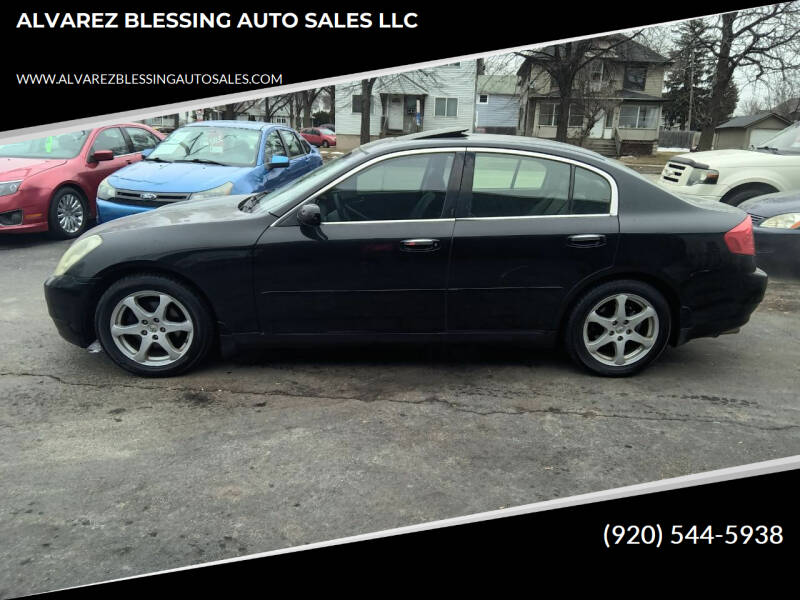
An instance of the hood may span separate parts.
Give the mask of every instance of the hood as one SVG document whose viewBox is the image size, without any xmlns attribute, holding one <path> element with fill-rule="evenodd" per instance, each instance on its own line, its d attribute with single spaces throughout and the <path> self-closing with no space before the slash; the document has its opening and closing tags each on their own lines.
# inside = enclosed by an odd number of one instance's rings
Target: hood
<svg viewBox="0 0 800 600">
<path fill-rule="evenodd" d="M 800 191 L 795 190 L 791 192 L 781 192 L 759 196 L 742 202 L 738 207 L 752 214 L 767 218 L 774 216 L 791 212 L 800 212 Z"/>
<path fill-rule="evenodd" d="M 51 159 L 31 158 L 9 157 L 0 157 L 0 181 L 11 181 L 26 178 L 48 170 L 62 165 L 68 162 L 64 159 Z"/>
<path fill-rule="evenodd" d="M 779 155 L 766 151 L 745 150 L 737 149 L 725 149 L 684 154 L 674 157 L 691 161 L 689 164 L 704 165 L 711 169 L 755 167 L 767 165 L 774 166 L 776 161 L 787 160 L 793 163 L 797 163 L 797 155 Z"/>
<path fill-rule="evenodd" d="M 191 225 L 216 222 L 250 219 L 257 217 L 262 217 L 267 213 L 247 213 L 238 209 L 238 205 L 252 194 L 223 196 L 200 200 L 189 200 L 166 205 L 153 210 L 135 214 L 112 220 L 90 229 L 85 235 L 100 234 L 111 234 L 121 231 L 177 225 Z"/>
<path fill-rule="evenodd" d="M 242 176 L 252 171 L 253 167 L 240 167 L 181 162 L 169 163 L 147 160 L 142 160 L 118 170 L 108 178 L 109 183 L 116 188 L 139 191 L 185 193 L 197 192 L 214 188 L 229 182 L 234 182 Z"/>
</svg>

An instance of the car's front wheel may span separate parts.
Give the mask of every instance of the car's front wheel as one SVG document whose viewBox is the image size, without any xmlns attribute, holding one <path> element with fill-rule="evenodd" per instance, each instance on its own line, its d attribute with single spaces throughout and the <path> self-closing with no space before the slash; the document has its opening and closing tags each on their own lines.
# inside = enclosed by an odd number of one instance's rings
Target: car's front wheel
<svg viewBox="0 0 800 600">
<path fill-rule="evenodd" d="M 322 145 L 323 148 L 328 148 L 329 146 L 329 144 L 327 140 L 323 140 Z"/>
<path fill-rule="evenodd" d="M 635 280 L 620 280 L 602 284 L 585 294 L 575 306 L 570 316 L 564 333 L 567 351 L 576 363 L 598 374 L 606 376 L 626 376 L 639 372 L 659 356 L 664 349 L 669 337 L 671 325 L 671 317 L 669 305 L 662 294 L 652 286 Z"/>
<path fill-rule="evenodd" d="M 172 278 L 159 275 L 142 274 L 123 278 L 111 285 L 99 300 L 95 315 L 95 329 L 104 351 L 121 367 L 137 375 L 150 376 L 172 376 L 186 371 L 199 363 L 209 353 L 214 335 L 213 319 L 203 300 L 187 286 Z"/>
<path fill-rule="evenodd" d="M 60 239 L 70 239 L 78 237 L 87 228 L 89 216 L 88 205 L 82 193 L 73 187 L 64 187 L 57 191 L 50 203 L 48 223 L 49 232 L 54 237 Z"/>
</svg>

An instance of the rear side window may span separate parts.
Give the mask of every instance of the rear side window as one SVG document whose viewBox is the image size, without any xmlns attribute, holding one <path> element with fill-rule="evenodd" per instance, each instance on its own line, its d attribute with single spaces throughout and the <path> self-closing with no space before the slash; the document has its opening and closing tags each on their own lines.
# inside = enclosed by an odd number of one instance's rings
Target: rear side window
<svg viewBox="0 0 800 600">
<path fill-rule="evenodd" d="M 476 153 L 471 196 L 468 207 L 468 217 L 508 217 L 589 214 L 609 214 L 611 205 L 611 187 L 606 178 L 590 170 L 559 161 L 527 156 L 491 153 Z"/>
</svg>

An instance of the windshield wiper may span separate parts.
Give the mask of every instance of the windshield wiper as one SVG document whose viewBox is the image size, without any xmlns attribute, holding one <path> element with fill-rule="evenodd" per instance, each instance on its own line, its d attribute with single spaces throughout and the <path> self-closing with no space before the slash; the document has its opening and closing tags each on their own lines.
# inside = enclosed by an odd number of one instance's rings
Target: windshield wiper
<svg viewBox="0 0 800 600">
<path fill-rule="evenodd" d="M 224 166 L 229 166 L 224 163 L 208 159 L 200 158 L 195 158 L 191 159 L 180 159 L 173 162 L 189 162 L 193 163 L 212 164 Z"/>
<path fill-rule="evenodd" d="M 144 160 L 156 162 L 170 163 L 174 161 L 172 161 L 166 160 L 162 158 L 158 157 L 154 157 L 152 158 L 148 157 L 144 159 Z"/>
<path fill-rule="evenodd" d="M 765 149 L 770 151 L 775 154 L 779 153 L 779 149 L 775 147 L 765 146 L 760 146 L 756 148 L 758 150 Z"/>
</svg>

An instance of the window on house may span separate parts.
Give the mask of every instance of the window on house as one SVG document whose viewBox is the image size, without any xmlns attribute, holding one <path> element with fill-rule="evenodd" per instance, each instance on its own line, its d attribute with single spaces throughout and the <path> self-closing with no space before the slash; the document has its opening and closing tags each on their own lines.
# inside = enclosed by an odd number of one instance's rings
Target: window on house
<svg viewBox="0 0 800 600">
<path fill-rule="evenodd" d="M 647 66 L 626 66 L 624 78 L 624 89 L 635 90 L 645 90 L 645 85 L 647 73 Z"/>
<path fill-rule="evenodd" d="M 590 68 L 590 73 L 591 81 L 598 82 L 603 80 L 604 70 L 604 65 L 602 61 L 596 60 L 591 63 Z"/>
<path fill-rule="evenodd" d="M 351 113 L 362 113 L 362 95 L 358 94 L 358 95 L 353 94 L 352 99 L 352 108 Z"/>
<path fill-rule="evenodd" d="M 542 103 L 540 106 L 539 125 L 548 126 L 557 126 L 558 124 L 559 111 L 560 107 L 558 103 Z"/>
<path fill-rule="evenodd" d="M 659 110 L 658 105 L 644 105 L 624 104 L 620 107 L 619 128 L 641 128 L 656 129 L 658 120 Z"/>
<path fill-rule="evenodd" d="M 435 116 L 442 116 L 453 117 L 457 116 L 457 112 L 458 98 L 435 98 L 435 110 L 434 112 Z"/>
<path fill-rule="evenodd" d="M 490 97 L 486 94 L 480 94 L 478 98 L 478 104 L 488 104 L 489 98 Z"/>
<path fill-rule="evenodd" d="M 571 105 L 569 111 L 568 127 L 582 127 L 584 119 L 584 112 L 582 107 L 575 105 Z"/>
</svg>

